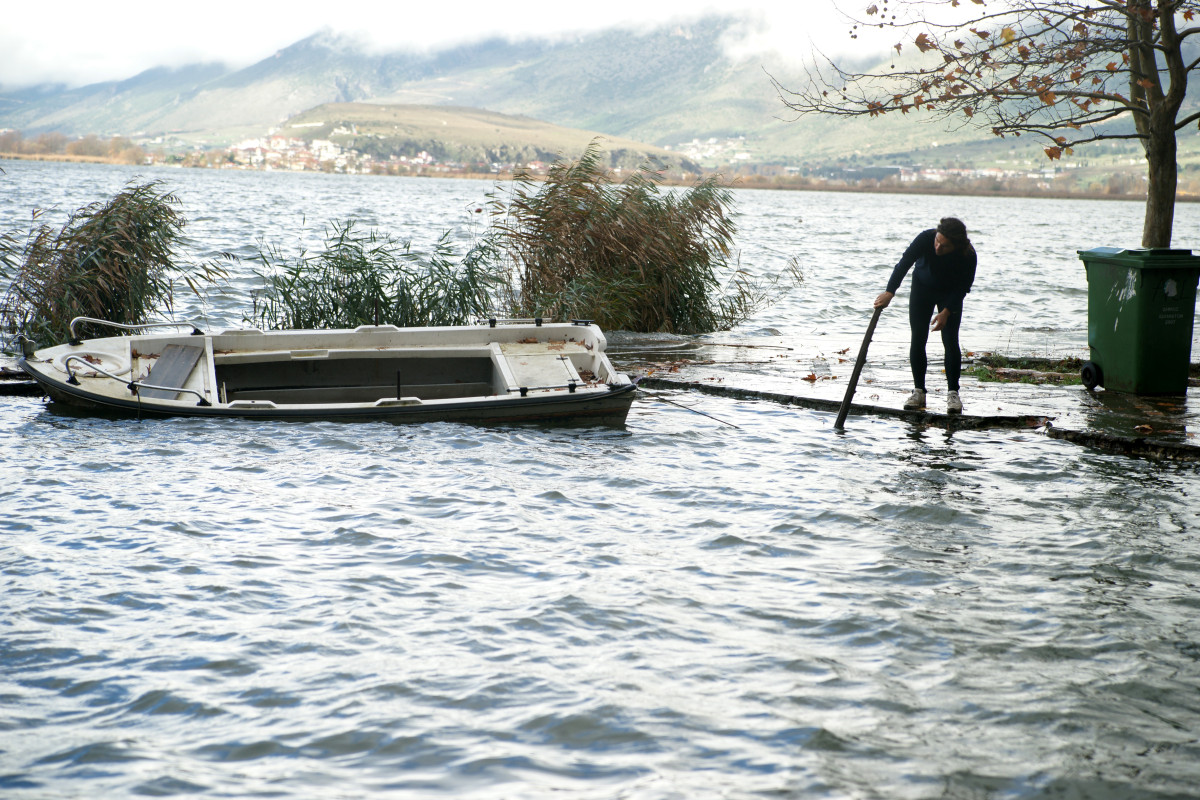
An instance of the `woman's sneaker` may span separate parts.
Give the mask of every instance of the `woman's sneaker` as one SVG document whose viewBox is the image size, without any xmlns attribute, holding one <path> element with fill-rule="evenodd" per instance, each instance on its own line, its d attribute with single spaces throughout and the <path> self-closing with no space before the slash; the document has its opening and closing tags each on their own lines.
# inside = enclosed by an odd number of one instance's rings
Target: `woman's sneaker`
<svg viewBox="0 0 1200 800">
<path fill-rule="evenodd" d="M 926 408 L 926 390 L 920 389 L 915 389 L 909 397 L 904 403 L 903 408 L 906 410 L 917 410 Z"/>
<path fill-rule="evenodd" d="M 963 410 L 963 406 L 958 391 L 952 390 L 948 392 L 947 399 L 947 413 L 952 414 L 961 414 Z"/>
</svg>

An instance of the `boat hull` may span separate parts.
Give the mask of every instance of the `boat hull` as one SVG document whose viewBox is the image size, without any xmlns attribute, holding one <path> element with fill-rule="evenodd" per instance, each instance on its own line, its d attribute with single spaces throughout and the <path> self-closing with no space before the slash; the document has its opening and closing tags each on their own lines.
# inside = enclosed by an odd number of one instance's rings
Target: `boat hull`
<svg viewBox="0 0 1200 800">
<path fill-rule="evenodd" d="M 524 398 L 505 401 L 477 401 L 443 405 L 433 409 L 412 406 L 387 408 L 333 408 L 311 409 L 298 407 L 265 409 L 230 409 L 217 406 L 184 408 L 177 407 L 165 408 L 160 405 L 136 400 L 122 401 L 99 397 L 63 384 L 34 377 L 52 401 L 84 411 L 144 417 L 222 417 L 264 419 L 322 419 L 367 420 L 383 419 L 408 423 L 441 421 L 480 422 L 542 421 L 578 419 L 615 424 L 624 422 L 634 399 L 636 388 L 634 384 L 612 387 L 607 393 L 549 398 Z"/>
</svg>

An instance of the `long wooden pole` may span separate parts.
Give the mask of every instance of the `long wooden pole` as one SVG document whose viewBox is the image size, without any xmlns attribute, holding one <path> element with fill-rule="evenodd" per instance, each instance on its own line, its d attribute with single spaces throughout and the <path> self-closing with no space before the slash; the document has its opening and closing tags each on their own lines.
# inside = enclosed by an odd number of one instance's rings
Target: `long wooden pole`
<svg viewBox="0 0 1200 800">
<path fill-rule="evenodd" d="M 850 407 L 860 374 L 865 363 L 868 348 L 882 311 L 884 307 L 876 307 L 862 343 L 847 389 L 836 419 L 834 427 L 837 430 L 844 430 L 844 423 Z"/>
</svg>

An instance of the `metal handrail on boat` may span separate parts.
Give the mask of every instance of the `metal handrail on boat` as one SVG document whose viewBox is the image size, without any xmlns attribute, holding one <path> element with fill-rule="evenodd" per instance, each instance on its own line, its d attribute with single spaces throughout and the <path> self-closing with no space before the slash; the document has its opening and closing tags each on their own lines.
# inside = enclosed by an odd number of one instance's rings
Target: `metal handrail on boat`
<svg viewBox="0 0 1200 800">
<path fill-rule="evenodd" d="M 579 385 L 577 382 L 572 381 L 564 384 L 529 386 L 520 386 L 516 388 L 521 397 L 525 397 L 531 391 L 545 391 L 563 389 L 567 389 L 569 393 L 574 393 Z"/>
<path fill-rule="evenodd" d="M 554 317 L 543 317 L 523 318 L 490 316 L 485 319 L 481 318 L 477 318 L 477 324 L 481 325 L 486 322 L 490 327 L 494 327 L 499 324 L 512 325 L 524 325 L 533 324 L 540 327 L 544 324 L 549 324 L 554 322 Z M 594 320 L 586 319 L 570 318 L 569 323 L 575 326 L 589 326 L 594 324 Z"/>
<path fill-rule="evenodd" d="M 521 318 L 497 317 L 493 316 L 486 319 L 487 326 L 495 328 L 498 325 L 524 325 L 533 324 L 539 327 L 545 324 L 553 322 L 553 318 L 549 317 Z M 479 324 L 483 324 L 482 320 Z"/>
<path fill-rule="evenodd" d="M 570 381 L 564 384 L 552 384 L 532 386 L 520 386 L 509 388 L 508 392 L 517 391 L 523 398 L 531 391 L 543 391 L 567 389 L 569 393 L 574 393 L 579 389 L 591 389 L 603 386 L 612 391 L 623 388 L 623 384 L 611 383 L 599 381 Z"/>
<path fill-rule="evenodd" d="M 139 381 L 128 381 L 125 386 L 136 396 L 141 389 L 153 389 L 171 392 L 192 394 L 199 398 L 198 406 L 211 406 L 211 403 L 201 391 L 182 387 L 176 387 L 150 384 Z M 67 372 L 67 383 L 76 386 L 80 385 L 70 366 L 70 361 L 82 361 L 86 363 L 88 368 L 112 380 L 122 381 L 123 379 L 86 360 L 89 354 L 70 354 L 60 362 Z"/>
<path fill-rule="evenodd" d="M 195 321 L 149 323 L 133 325 L 114 322 L 90 317 L 81 316 L 72 319 L 69 326 L 70 344 L 77 345 L 82 342 L 75 333 L 75 325 L 79 322 L 86 322 L 94 324 L 103 325 L 124 330 L 141 330 L 162 327 L 178 327 L 189 326 L 193 329 L 191 335 L 205 335 Z"/>
</svg>

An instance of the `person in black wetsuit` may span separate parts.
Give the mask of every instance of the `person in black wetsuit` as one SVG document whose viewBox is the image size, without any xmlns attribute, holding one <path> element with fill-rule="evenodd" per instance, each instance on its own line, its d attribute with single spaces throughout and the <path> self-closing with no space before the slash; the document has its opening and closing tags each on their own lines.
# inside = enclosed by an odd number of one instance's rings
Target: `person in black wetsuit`
<svg viewBox="0 0 1200 800">
<path fill-rule="evenodd" d="M 961 369 L 961 353 L 958 339 L 964 298 L 971 288 L 976 272 L 977 257 L 963 222 L 956 217 L 942 218 L 936 229 L 929 229 L 917 235 L 894 268 L 885 291 L 876 298 L 873 306 L 880 308 L 888 306 L 909 270 L 915 264 L 910 290 L 909 319 L 911 329 L 910 360 L 915 390 L 903 405 L 906 410 L 920 409 L 926 406 L 926 347 L 929 331 L 940 331 L 945 352 L 944 361 L 948 387 L 947 413 L 962 413 L 962 404 L 959 394 L 959 381 Z"/>
</svg>

